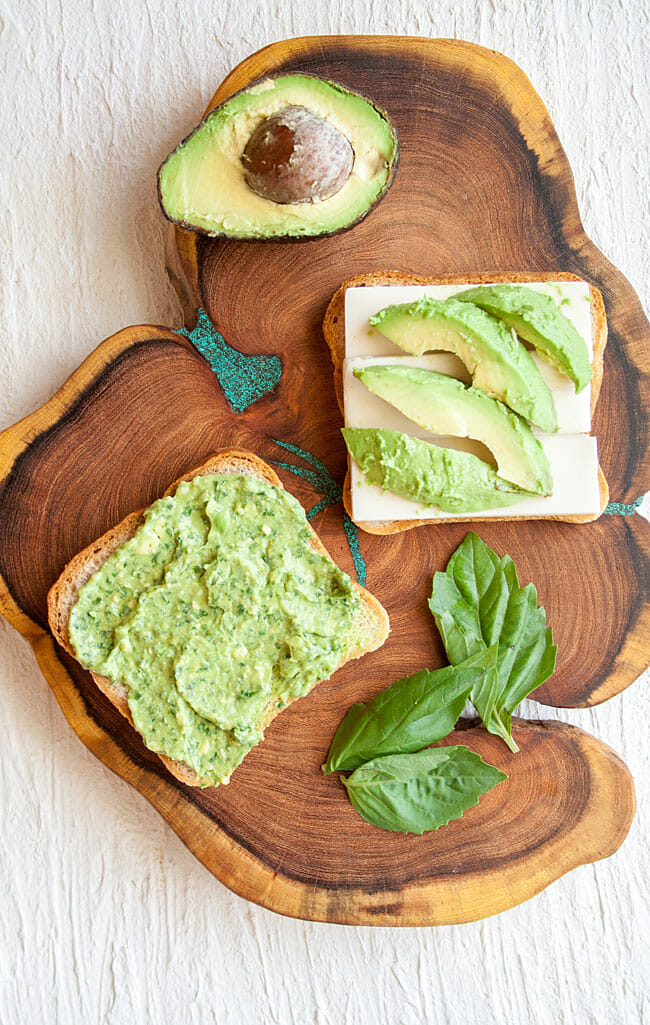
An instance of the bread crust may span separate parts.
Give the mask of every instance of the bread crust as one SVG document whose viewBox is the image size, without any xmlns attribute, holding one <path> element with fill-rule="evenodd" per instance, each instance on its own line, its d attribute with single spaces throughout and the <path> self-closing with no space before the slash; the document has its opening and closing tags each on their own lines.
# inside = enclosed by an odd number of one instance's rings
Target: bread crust
<svg viewBox="0 0 650 1025">
<path fill-rule="evenodd" d="M 130 513 L 118 524 L 72 558 L 48 593 L 48 621 L 55 640 L 75 659 L 76 655 L 70 641 L 68 627 L 70 613 L 77 600 L 80 589 L 119 546 L 131 538 L 144 520 L 145 509 Z M 248 475 L 282 488 L 282 483 L 272 468 L 256 455 L 245 450 L 231 448 L 218 451 L 202 464 L 174 481 L 164 493 L 164 497 L 174 494 L 179 484 L 202 475 L 230 473 Z M 353 580 L 353 585 L 361 597 L 359 632 L 363 640 L 346 655 L 337 668 L 381 646 L 388 635 L 389 627 L 388 615 L 377 599 Z M 91 672 L 94 682 L 111 703 L 135 728 L 128 704 L 126 685 L 113 683 L 107 678 Z M 207 786 L 214 785 L 202 779 L 186 764 L 156 753 L 169 771 L 179 780 L 189 786 Z M 312 536 L 311 542 L 314 548 L 332 561 L 331 556 L 309 523 Z M 270 705 L 262 721 L 264 730 L 280 711 Z"/>
<path fill-rule="evenodd" d="M 444 275 L 437 277 L 423 277 L 390 270 L 357 275 L 343 282 L 328 304 L 322 327 L 325 340 L 330 350 L 333 365 L 335 392 L 340 411 L 344 414 L 343 383 L 343 364 L 345 357 L 345 294 L 348 288 L 384 285 L 477 285 L 491 283 L 523 284 L 538 281 L 579 281 L 584 280 L 571 273 L 551 272 L 484 273 L 464 275 Z M 602 381 L 605 349 L 607 341 L 607 321 L 601 292 L 589 283 L 593 347 L 591 394 L 591 413 L 593 417 Z M 482 518 L 478 516 L 471 519 L 440 515 L 435 517 L 398 521 L 354 521 L 359 528 L 371 534 L 393 534 L 425 525 L 459 522 L 502 522 L 520 518 L 510 516 Z M 602 469 L 599 465 L 600 512 L 594 515 L 554 516 L 526 517 L 527 520 L 557 520 L 563 522 L 589 522 L 598 518 L 608 503 L 609 489 Z M 348 453 L 348 470 L 344 484 L 344 506 L 352 519 L 352 511 L 349 464 L 350 458 Z"/>
</svg>

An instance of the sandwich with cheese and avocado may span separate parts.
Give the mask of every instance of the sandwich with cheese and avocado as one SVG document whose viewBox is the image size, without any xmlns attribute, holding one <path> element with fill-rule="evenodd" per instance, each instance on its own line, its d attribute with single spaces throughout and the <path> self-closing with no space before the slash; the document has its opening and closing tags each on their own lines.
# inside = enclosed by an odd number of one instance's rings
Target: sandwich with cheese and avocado
<svg viewBox="0 0 650 1025">
<path fill-rule="evenodd" d="M 330 301 L 322 327 L 333 358 L 336 395 L 345 421 L 343 434 L 350 461 L 343 498 L 353 521 L 371 533 L 392 533 L 425 523 L 464 519 L 550 518 L 579 523 L 597 518 L 607 504 L 607 484 L 598 463 L 597 441 L 591 432 L 591 418 L 600 387 L 607 330 L 602 298 L 596 289 L 570 274 L 508 274 L 422 278 L 389 271 L 360 275 L 345 282 Z"/>
<path fill-rule="evenodd" d="M 388 615 L 376 599 L 335 565 L 306 519 L 302 506 L 285 490 L 271 467 L 249 452 L 233 449 L 219 452 L 173 485 L 145 511 L 135 512 L 71 560 L 48 594 L 49 622 L 56 640 L 90 672 L 98 686 L 178 779 L 191 786 L 224 784 L 251 748 L 263 739 L 264 729 L 279 712 L 347 662 L 381 646 L 389 631 Z"/>
</svg>

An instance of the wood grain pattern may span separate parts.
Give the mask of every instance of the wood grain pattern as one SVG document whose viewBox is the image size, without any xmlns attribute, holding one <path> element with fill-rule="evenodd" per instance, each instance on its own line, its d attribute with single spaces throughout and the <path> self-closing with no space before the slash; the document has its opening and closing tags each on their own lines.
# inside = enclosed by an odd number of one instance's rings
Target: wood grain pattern
<svg viewBox="0 0 650 1025">
<path fill-rule="evenodd" d="M 370 567 L 370 588 L 376 578 L 404 581 L 405 588 L 387 590 L 394 639 L 385 647 L 346 667 L 278 717 L 226 787 L 197 791 L 176 781 L 75 661 L 55 644 L 44 619 L 47 590 L 72 554 L 130 511 L 162 493 L 170 482 L 215 449 L 237 442 L 271 460 L 287 453 L 230 414 L 214 374 L 186 340 L 160 327 L 128 328 L 102 344 L 49 404 L 0 436 L 2 453 L 0 505 L 0 612 L 30 640 L 42 669 L 70 723 L 86 745 L 109 766 L 139 789 L 156 807 L 206 866 L 239 894 L 285 914 L 319 920 L 371 924 L 436 924 L 474 920 L 521 902 L 576 865 L 609 855 L 622 843 L 634 813 L 634 787 L 626 767 L 608 748 L 575 727 L 545 723 L 518 723 L 514 733 L 522 751 L 514 758 L 500 741 L 474 726 L 448 739 L 464 742 L 510 774 L 507 784 L 485 796 L 477 807 L 441 832 L 406 838 L 371 828 L 354 813 L 337 778 L 325 778 L 319 770 L 338 722 L 353 701 L 368 698 L 400 674 L 442 662 L 439 641 L 424 602 L 406 599 L 410 584 L 398 571 L 405 550 L 386 544 Z M 315 524 L 335 559 L 352 571 L 339 508 L 329 507 Z M 283 471 L 282 480 L 307 506 L 314 502 L 310 487 Z M 418 559 L 429 582 L 435 566 L 425 545 L 413 545 L 410 558 Z"/>
<path fill-rule="evenodd" d="M 391 194 L 366 223 L 338 239 L 296 246 L 203 244 L 180 233 L 168 243 L 168 257 L 190 327 L 201 303 L 230 343 L 247 352 L 280 352 L 285 370 L 279 389 L 242 416 L 234 418 L 211 371 L 186 340 L 161 327 L 129 328 L 103 343 L 48 405 L 0 436 L 0 611 L 29 639 L 58 700 L 81 739 L 104 761 L 147 796 L 208 868 L 239 893 L 285 914 L 330 921 L 385 924 L 427 924 L 468 921 L 519 903 L 574 866 L 609 855 L 623 841 L 635 808 L 630 774 L 611 751 L 579 730 L 559 724 L 519 724 L 515 734 L 523 752 L 514 759 L 497 740 L 472 726 L 460 739 L 510 773 L 507 790 L 495 791 L 456 824 L 422 838 L 387 837 L 356 818 L 338 782 L 323 777 L 319 768 L 336 725 L 351 703 L 370 696 L 400 674 L 443 663 L 443 653 L 425 602 L 432 578 L 467 531 L 463 525 L 397 538 L 362 538 L 369 588 L 387 605 L 394 633 L 385 648 L 344 671 L 283 714 L 227 787 L 190 794 L 170 777 L 73 660 L 56 648 L 45 627 L 45 593 L 69 557 L 129 512 L 151 501 L 176 477 L 223 445 L 248 447 L 270 462 L 287 457 L 271 438 L 297 443 L 320 457 L 339 481 L 344 467 L 329 359 L 320 336 L 320 321 L 331 292 L 346 274 L 384 264 L 408 270 L 415 246 L 439 260 L 445 251 L 456 270 L 464 228 L 457 198 L 455 230 L 441 240 L 418 216 L 435 195 L 441 217 L 455 193 L 423 185 L 409 200 L 399 175 L 394 189 L 404 215 L 400 221 Z M 587 526 L 590 572 L 571 579 L 572 609 L 567 609 L 558 581 L 576 561 L 576 527 L 539 523 L 525 545 L 519 524 L 499 524 L 480 530 L 489 545 L 515 555 L 523 579 L 536 581 L 563 654 L 546 700 L 576 704 L 602 700 L 630 681 L 645 657 L 641 615 L 649 551 L 645 524 L 616 518 Z M 359 40 L 279 43 L 246 62 L 224 84 L 228 93 L 276 64 L 340 77 L 359 76 L 359 85 L 382 102 L 381 63 L 394 85 L 407 70 L 414 88 L 399 94 L 403 157 L 410 120 L 444 119 L 444 95 L 458 103 L 463 82 L 478 103 L 479 56 L 461 75 L 462 53 L 452 46 L 457 88 L 427 100 L 427 82 L 444 79 L 446 43 Z M 314 523 L 335 560 L 352 572 L 340 506 L 325 509 Z M 502 224 L 491 206 L 487 178 L 481 189 L 497 252 L 520 221 L 530 231 L 541 208 L 519 209 Z M 308 506 L 317 498 L 310 486 L 284 473 L 285 485 Z M 521 73 L 506 61 L 502 88 L 519 94 Z M 627 359 L 638 359 L 627 339 L 619 344 L 624 381 Z M 641 456 L 632 452 L 630 482 L 640 481 Z M 468 234 L 467 265 L 480 238 Z M 440 136 L 452 147 L 459 125 Z M 531 168 L 516 148 L 516 170 Z M 599 645 L 593 645 L 593 621 L 599 622 Z M 634 424 L 646 430 L 643 409 Z M 376 220 L 377 234 L 363 234 Z"/>
<path fill-rule="evenodd" d="M 330 360 L 322 340 L 321 321 L 332 294 L 348 276 L 387 268 L 427 276 L 484 272 L 572 272 L 594 283 L 604 294 L 609 326 L 604 379 L 594 419 L 600 457 L 613 502 L 630 502 L 650 487 L 650 327 L 630 286 L 586 237 L 580 221 L 570 168 L 543 104 L 520 69 L 500 54 L 457 41 L 374 37 L 328 37 L 276 43 L 247 59 L 227 77 L 209 104 L 210 110 L 233 92 L 270 72 L 296 70 L 330 77 L 374 97 L 394 119 L 400 139 L 400 166 L 392 189 L 366 221 L 341 236 L 298 244 L 209 241 L 171 226 L 167 242 L 168 265 L 190 327 L 202 306 L 230 344 L 245 352 L 281 352 L 285 370 L 276 396 L 253 407 L 244 419 L 262 433 L 290 440 L 318 455 L 341 480 L 347 463 L 339 432 L 342 420 L 335 404 Z M 497 551 L 511 553 L 524 581 L 535 581 L 561 647 L 557 673 L 534 697 L 550 705 L 583 706 L 605 700 L 634 682 L 650 661 L 650 526 L 643 520 L 609 518 L 574 529 L 551 523 L 481 524 L 477 530 Z M 422 530 L 420 539 L 360 542 L 381 600 L 389 602 L 396 569 L 413 595 L 425 595 L 430 565 L 442 567 L 468 527 L 440 526 Z M 598 645 L 593 644 L 593 621 L 600 623 Z"/>
</svg>

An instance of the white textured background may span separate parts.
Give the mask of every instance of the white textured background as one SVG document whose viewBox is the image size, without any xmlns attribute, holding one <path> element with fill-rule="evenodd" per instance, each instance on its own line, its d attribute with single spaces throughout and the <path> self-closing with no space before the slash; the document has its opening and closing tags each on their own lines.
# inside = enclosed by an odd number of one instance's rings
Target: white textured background
<svg viewBox="0 0 650 1025">
<path fill-rule="evenodd" d="M 622 755 L 636 778 L 640 810 L 623 848 L 609 861 L 578 869 L 530 902 L 491 920 L 469 926 L 399 930 L 328 926 L 285 920 L 235 897 L 205 871 L 151 807 L 85 750 L 66 723 L 25 642 L 0 620 L 0 1023 L 138 1024 L 418 1025 L 434 1023 L 473 1025 L 638 1025 L 650 1021 L 648 843 L 650 817 L 647 678 L 607 704 L 590 711 L 556 712 L 530 704 L 526 714 L 563 718 L 598 735 Z M 1 346 L 0 429 L 42 404 L 101 339 L 127 324 L 150 321 L 179 326 L 180 314 L 163 266 L 163 224 L 155 198 L 155 169 L 171 147 L 193 126 L 220 80 L 241 59 L 268 42 L 294 35 L 328 32 L 406 34 L 465 38 L 504 52 L 523 67 L 547 105 L 574 170 L 581 212 L 589 236 L 629 278 L 648 311 L 650 271 L 648 184 L 650 177 L 650 6 L 637 0 L 455 0 L 354 0 L 317 3 L 244 0 L 142 0 L 137 4 L 110 0 L 0 0 L 0 20 Z"/>
</svg>

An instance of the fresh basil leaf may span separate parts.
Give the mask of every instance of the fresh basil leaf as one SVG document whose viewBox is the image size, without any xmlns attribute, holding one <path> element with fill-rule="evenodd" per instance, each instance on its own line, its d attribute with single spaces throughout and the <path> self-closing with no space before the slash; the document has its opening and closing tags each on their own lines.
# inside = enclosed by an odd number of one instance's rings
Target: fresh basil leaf
<svg viewBox="0 0 650 1025">
<path fill-rule="evenodd" d="M 416 753 L 378 758 L 358 768 L 348 778 L 342 778 L 350 800 L 357 811 L 367 822 L 384 829 L 399 832 L 420 834 L 428 830 L 434 830 L 454 819 L 461 817 L 464 811 L 478 803 L 479 797 L 507 778 L 505 774 L 483 760 L 463 745 L 428 749 Z"/>
<path fill-rule="evenodd" d="M 494 644 L 499 644 L 496 695 L 491 693 L 488 680 L 479 681 L 470 698 L 487 729 L 502 738 L 511 750 L 518 751 L 511 732 L 511 716 L 518 703 L 551 676 L 554 670 L 557 648 L 553 645 L 551 629 L 546 627 L 545 609 L 537 606 L 537 593 L 533 584 L 520 588 L 513 560 L 507 555 L 500 559 L 476 534 L 470 532 L 452 556 L 445 571 L 434 574 L 432 596 L 429 603 L 451 664 L 456 664 Z"/>
<path fill-rule="evenodd" d="M 366 704 L 359 703 L 352 706 L 340 724 L 333 739 L 323 771 L 354 770 L 365 762 L 382 755 L 403 754 L 421 749 L 447 736 L 455 725 L 473 688 L 482 687 L 496 689 L 497 645 L 482 650 L 458 666 L 450 666 L 434 671 L 424 670 L 395 682 Z"/>
</svg>

